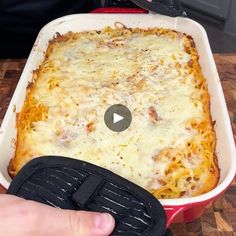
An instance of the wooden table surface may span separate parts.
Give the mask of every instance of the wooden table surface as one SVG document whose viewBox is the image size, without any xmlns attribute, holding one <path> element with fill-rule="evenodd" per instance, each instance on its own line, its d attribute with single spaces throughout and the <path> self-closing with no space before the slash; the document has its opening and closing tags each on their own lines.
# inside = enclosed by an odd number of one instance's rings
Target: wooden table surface
<svg viewBox="0 0 236 236">
<path fill-rule="evenodd" d="M 191 223 L 183 224 L 174 224 L 170 227 L 176 236 L 213 236 L 217 235 L 222 236 L 236 236 L 236 181 L 234 181 L 228 190 L 221 198 L 217 200 L 211 208 L 207 209 L 204 215 L 198 220 Z M 236 139 L 236 54 L 216 54 L 214 56 L 222 83 L 223 88 L 232 124 L 235 141 Z M 0 60 L 0 125 L 5 113 L 23 69 L 26 61 L 25 59 L 11 59 L 7 60 Z M 0 186 L 0 193 L 4 193 L 5 190 Z"/>
</svg>

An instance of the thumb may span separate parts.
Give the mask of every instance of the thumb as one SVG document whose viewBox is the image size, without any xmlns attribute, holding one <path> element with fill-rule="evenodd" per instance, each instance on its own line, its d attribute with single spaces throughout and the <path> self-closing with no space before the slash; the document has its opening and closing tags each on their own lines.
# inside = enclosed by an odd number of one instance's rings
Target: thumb
<svg viewBox="0 0 236 236">
<path fill-rule="evenodd" d="M 110 235 L 114 228 L 115 224 L 114 218 L 109 214 L 105 213 L 100 213 L 80 211 L 60 210 L 58 210 L 58 216 L 56 222 L 55 229 L 50 228 L 53 230 L 53 235 L 70 236 L 105 236 Z M 58 224 L 62 226 L 62 228 L 58 228 Z"/>
<path fill-rule="evenodd" d="M 59 209 L 40 203 L 23 199 L 10 195 L 0 194 L 0 235 L 9 236 L 9 235 L 22 236 L 53 236 L 57 235 L 64 236 L 106 236 L 110 235 L 114 228 L 115 224 L 114 218 L 110 214 L 81 211 L 65 210 Z"/>
</svg>

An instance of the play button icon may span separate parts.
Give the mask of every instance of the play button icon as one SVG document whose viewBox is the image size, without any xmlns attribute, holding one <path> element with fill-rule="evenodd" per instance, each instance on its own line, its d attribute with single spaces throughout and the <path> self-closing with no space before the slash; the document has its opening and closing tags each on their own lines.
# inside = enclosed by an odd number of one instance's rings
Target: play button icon
<svg viewBox="0 0 236 236">
<path fill-rule="evenodd" d="M 113 113 L 113 123 L 116 123 L 124 119 L 124 117 L 119 115 L 115 113 Z"/>
<path fill-rule="evenodd" d="M 121 132 L 127 129 L 130 125 L 132 120 L 132 116 L 130 110 L 125 106 L 121 104 L 117 104 L 110 106 L 106 111 L 104 116 L 104 120 L 107 127 L 111 130 L 115 132 Z"/>
</svg>

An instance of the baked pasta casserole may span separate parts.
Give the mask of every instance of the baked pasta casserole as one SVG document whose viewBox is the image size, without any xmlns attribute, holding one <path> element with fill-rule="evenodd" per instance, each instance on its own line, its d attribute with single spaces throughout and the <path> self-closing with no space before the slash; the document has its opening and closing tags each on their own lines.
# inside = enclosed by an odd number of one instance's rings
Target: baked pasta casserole
<svg viewBox="0 0 236 236">
<path fill-rule="evenodd" d="M 33 158 L 45 155 L 59 155 L 84 160 L 108 169 L 130 180 L 148 190 L 158 198 L 175 198 L 195 196 L 208 192 L 216 186 L 219 178 L 219 170 L 215 153 L 216 138 L 210 112 L 210 104 L 207 86 L 198 61 L 198 54 L 192 37 L 180 32 L 161 28 L 127 28 L 118 22 L 114 28 L 107 27 L 99 31 L 69 32 L 63 35 L 58 34 L 50 41 L 44 60 L 39 67 L 33 74 L 33 78 L 27 89 L 27 95 L 22 109 L 17 115 L 17 138 L 15 155 L 9 166 L 9 171 L 13 178 L 24 164 Z M 115 104 L 122 104 L 128 107 L 132 114 L 132 123 L 128 129 L 120 133 L 109 130 L 104 123 L 104 114 L 107 108 Z"/>
</svg>

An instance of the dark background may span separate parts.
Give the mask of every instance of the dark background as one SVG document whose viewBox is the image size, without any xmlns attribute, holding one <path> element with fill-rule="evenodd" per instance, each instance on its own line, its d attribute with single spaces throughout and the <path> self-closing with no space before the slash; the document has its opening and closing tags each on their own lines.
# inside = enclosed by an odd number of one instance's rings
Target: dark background
<svg viewBox="0 0 236 236">
<path fill-rule="evenodd" d="M 99 1 L 95 0 L 26 0 L 0 0 L 0 58 L 12 58 L 27 57 L 31 49 L 37 35 L 40 30 L 45 24 L 54 19 L 65 15 L 77 13 L 84 13 L 89 12 L 94 9 L 100 6 Z"/>
</svg>

